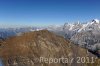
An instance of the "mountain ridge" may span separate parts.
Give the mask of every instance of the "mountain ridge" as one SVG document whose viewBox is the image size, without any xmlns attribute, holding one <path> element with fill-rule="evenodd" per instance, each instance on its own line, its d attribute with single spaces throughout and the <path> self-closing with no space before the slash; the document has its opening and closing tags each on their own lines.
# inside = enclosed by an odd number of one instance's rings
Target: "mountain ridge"
<svg viewBox="0 0 100 66">
<path fill-rule="evenodd" d="M 72 43 L 73 41 L 75 45 L 76 44 L 82 47 L 89 49 L 89 50 L 95 52 L 93 51 L 97 52 L 100 50 L 96 50 L 99 48 L 100 48 L 100 47 L 96 48 L 97 44 L 98 44 L 99 47 L 100 43 L 100 39 L 99 41 L 100 37 L 100 20 L 96 19 L 94 19 L 89 22 L 83 24 L 78 22 L 74 24 L 70 24 L 66 23 L 62 26 L 59 26 L 53 29 L 53 27 L 49 28 L 48 29 L 48 30 L 53 32 L 58 35 L 62 36 L 66 39 L 68 39 L 72 41 Z M 99 55 L 100 57 L 100 52 Z"/>
<path fill-rule="evenodd" d="M 87 64 L 92 64 L 90 63 L 85 63 L 81 64 L 83 63 L 77 64 L 76 61 L 77 61 L 76 57 L 90 57 L 88 58 L 94 57 L 95 59 L 95 56 L 93 54 L 89 53 L 87 53 L 87 50 L 82 48 L 78 47 L 70 42 L 69 40 L 65 40 L 63 37 L 56 35 L 53 33 L 46 30 L 40 30 L 42 31 L 37 31 L 25 33 L 20 36 L 16 36 L 5 40 L 6 41 L 0 42 L 1 43 L 0 52 L 1 50 L 0 55 L 0 57 L 2 60 L 4 64 L 4 66 L 65 66 L 63 65 L 72 66 L 78 66 L 82 65 L 87 66 Z M 59 58 L 63 57 L 68 58 L 75 58 L 72 64 L 68 63 L 61 63 L 63 62 L 57 63 L 53 63 L 49 64 L 44 62 L 43 63 L 39 63 L 39 60 L 36 60 L 36 58 L 39 59 L 39 57 L 54 58 Z"/>
</svg>

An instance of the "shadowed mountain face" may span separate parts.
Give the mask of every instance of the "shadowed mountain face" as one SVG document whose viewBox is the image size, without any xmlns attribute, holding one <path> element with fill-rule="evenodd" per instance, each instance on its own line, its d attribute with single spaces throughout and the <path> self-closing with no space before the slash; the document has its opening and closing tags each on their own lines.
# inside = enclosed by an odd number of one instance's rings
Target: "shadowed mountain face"
<svg viewBox="0 0 100 66">
<path fill-rule="evenodd" d="M 0 57 L 4 65 L 5 66 L 86 66 L 91 64 L 91 66 L 95 66 L 95 64 L 100 65 L 98 60 L 95 60 L 95 56 L 90 53 L 86 52 L 88 51 L 84 49 L 76 46 L 69 41 L 64 39 L 65 38 L 56 35 L 46 30 L 40 30 L 42 31 L 37 31 L 25 33 L 20 36 L 15 36 L 7 39 L 3 41 L 0 41 Z M 89 62 L 87 64 L 87 61 L 83 63 L 83 62 L 78 59 L 83 57 L 88 58 L 89 58 Z M 56 57 L 56 60 L 61 59 L 58 61 L 60 62 L 55 62 L 53 61 L 52 63 L 48 62 L 53 60 L 49 60 L 52 59 L 54 60 Z M 63 60 L 60 58 L 66 58 Z M 92 61 L 91 58 L 94 58 Z M 64 62 L 65 61 L 67 62 Z"/>
</svg>

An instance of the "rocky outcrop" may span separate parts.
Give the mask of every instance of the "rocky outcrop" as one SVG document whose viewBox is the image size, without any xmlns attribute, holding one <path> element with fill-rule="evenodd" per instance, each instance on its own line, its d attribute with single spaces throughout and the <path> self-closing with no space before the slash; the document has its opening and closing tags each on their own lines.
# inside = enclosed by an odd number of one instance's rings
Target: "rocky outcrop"
<svg viewBox="0 0 100 66">
<path fill-rule="evenodd" d="M 37 31 L 25 33 L 19 36 L 15 36 L 7 39 L 3 41 L 0 41 L 0 58 L 1 58 L 4 65 L 5 66 L 88 66 L 88 64 L 92 64 L 90 65 L 93 66 L 95 65 L 91 65 L 96 62 L 95 57 L 95 56 L 85 50 L 85 49 L 78 47 L 70 42 L 69 40 L 65 40 L 63 37 L 59 36 L 56 35 L 46 30 L 40 30 L 42 31 Z M 85 57 L 85 62 L 84 60 Z M 83 62 L 82 60 L 83 58 Z"/>
<path fill-rule="evenodd" d="M 85 48 L 86 48 L 91 52 L 99 57 L 100 57 L 100 53 L 97 51 L 100 51 L 100 33 L 98 32 L 88 31 L 86 32 L 82 32 L 75 35 L 70 39 L 73 43 Z"/>
</svg>

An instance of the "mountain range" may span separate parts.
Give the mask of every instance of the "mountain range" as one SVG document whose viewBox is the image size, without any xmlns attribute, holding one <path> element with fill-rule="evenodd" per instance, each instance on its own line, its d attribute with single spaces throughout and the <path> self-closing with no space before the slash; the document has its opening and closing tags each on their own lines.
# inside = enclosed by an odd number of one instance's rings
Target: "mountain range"
<svg viewBox="0 0 100 66">
<path fill-rule="evenodd" d="M 73 23 L 66 23 L 63 25 L 53 25 L 43 28 L 45 27 L 28 27 L 14 28 L 0 28 L 0 40 L 3 40 L 7 38 L 13 36 L 17 36 L 15 35 L 20 36 L 22 33 L 35 31 L 46 29 L 58 35 L 62 36 L 66 39 L 68 39 L 72 41 L 72 43 L 73 41 L 75 45 L 76 44 L 82 47 L 95 51 L 100 48 L 100 47 L 97 48 L 96 46 L 100 45 L 99 42 L 100 44 L 100 21 L 98 19 L 94 19 L 86 23 L 80 23 L 79 21 L 72 24 Z"/>
<path fill-rule="evenodd" d="M 49 26 L 47 29 L 52 32 L 58 35 L 62 36 L 66 39 L 69 39 L 70 40 L 75 44 L 81 47 L 83 47 L 91 51 L 93 51 L 93 53 L 98 53 L 98 52 L 100 49 L 100 21 L 98 19 L 94 19 L 88 22 L 83 24 L 79 22 L 72 24 L 65 23 L 64 25 L 58 26 Z M 100 52 L 99 55 L 97 56 L 100 56 Z"/>
</svg>

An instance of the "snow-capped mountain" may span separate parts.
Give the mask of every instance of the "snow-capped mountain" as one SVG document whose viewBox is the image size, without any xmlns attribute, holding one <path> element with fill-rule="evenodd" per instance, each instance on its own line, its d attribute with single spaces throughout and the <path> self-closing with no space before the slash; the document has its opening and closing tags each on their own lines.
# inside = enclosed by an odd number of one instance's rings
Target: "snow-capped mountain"
<svg viewBox="0 0 100 66">
<path fill-rule="evenodd" d="M 97 19 L 96 19 L 92 20 L 93 21 L 86 23 L 88 24 L 83 24 L 82 28 L 80 28 L 78 32 L 85 31 L 94 30 L 99 31 L 100 27 L 100 21 Z"/>
<path fill-rule="evenodd" d="M 100 21 L 97 19 L 93 19 L 93 20 L 84 24 L 80 23 L 79 21 L 76 23 L 70 24 L 66 23 L 63 25 L 60 26 L 56 25 L 58 26 L 53 25 L 46 28 L 50 31 L 57 32 L 63 32 L 65 34 L 70 36 L 70 38 L 75 34 L 77 33 L 89 31 L 100 32 Z"/>
<path fill-rule="evenodd" d="M 82 28 L 81 28 L 78 30 L 77 34 L 74 35 L 74 36 L 72 36 L 70 40 L 73 41 L 75 43 L 83 47 L 88 48 L 89 50 L 93 50 L 96 51 L 97 49 L 100 49 L 100 21 L 96 19 L 92 20 L 91 22 L 88 22 L 87 24 L 83 24 Z M 97 45 L 98 44 L 98 45 Z M 97 47 L 98 46 L 98 47 Z"/>
<path fill-rule="evenodd" d="M 98 19 L 94 19 L 90 21 L 84 24 L 83 24 L 78 21 L 77 23 L 71 24 L 65 23 L 64 25 L 58 26 L 52 26 L 47 28 L 48 30 L 53 32 L 57 34 L 57 35 L 61 35 L 62 36 L 66 38 L 64 39 L 68 39 L 72 41 L 72 43 L 73 41 L 75 45 L 76 44 L 80 46 L 88 49 L 91 50 L 97 51 L 97 49 L 100 49 L 100 21 Z"/>
</svg>

